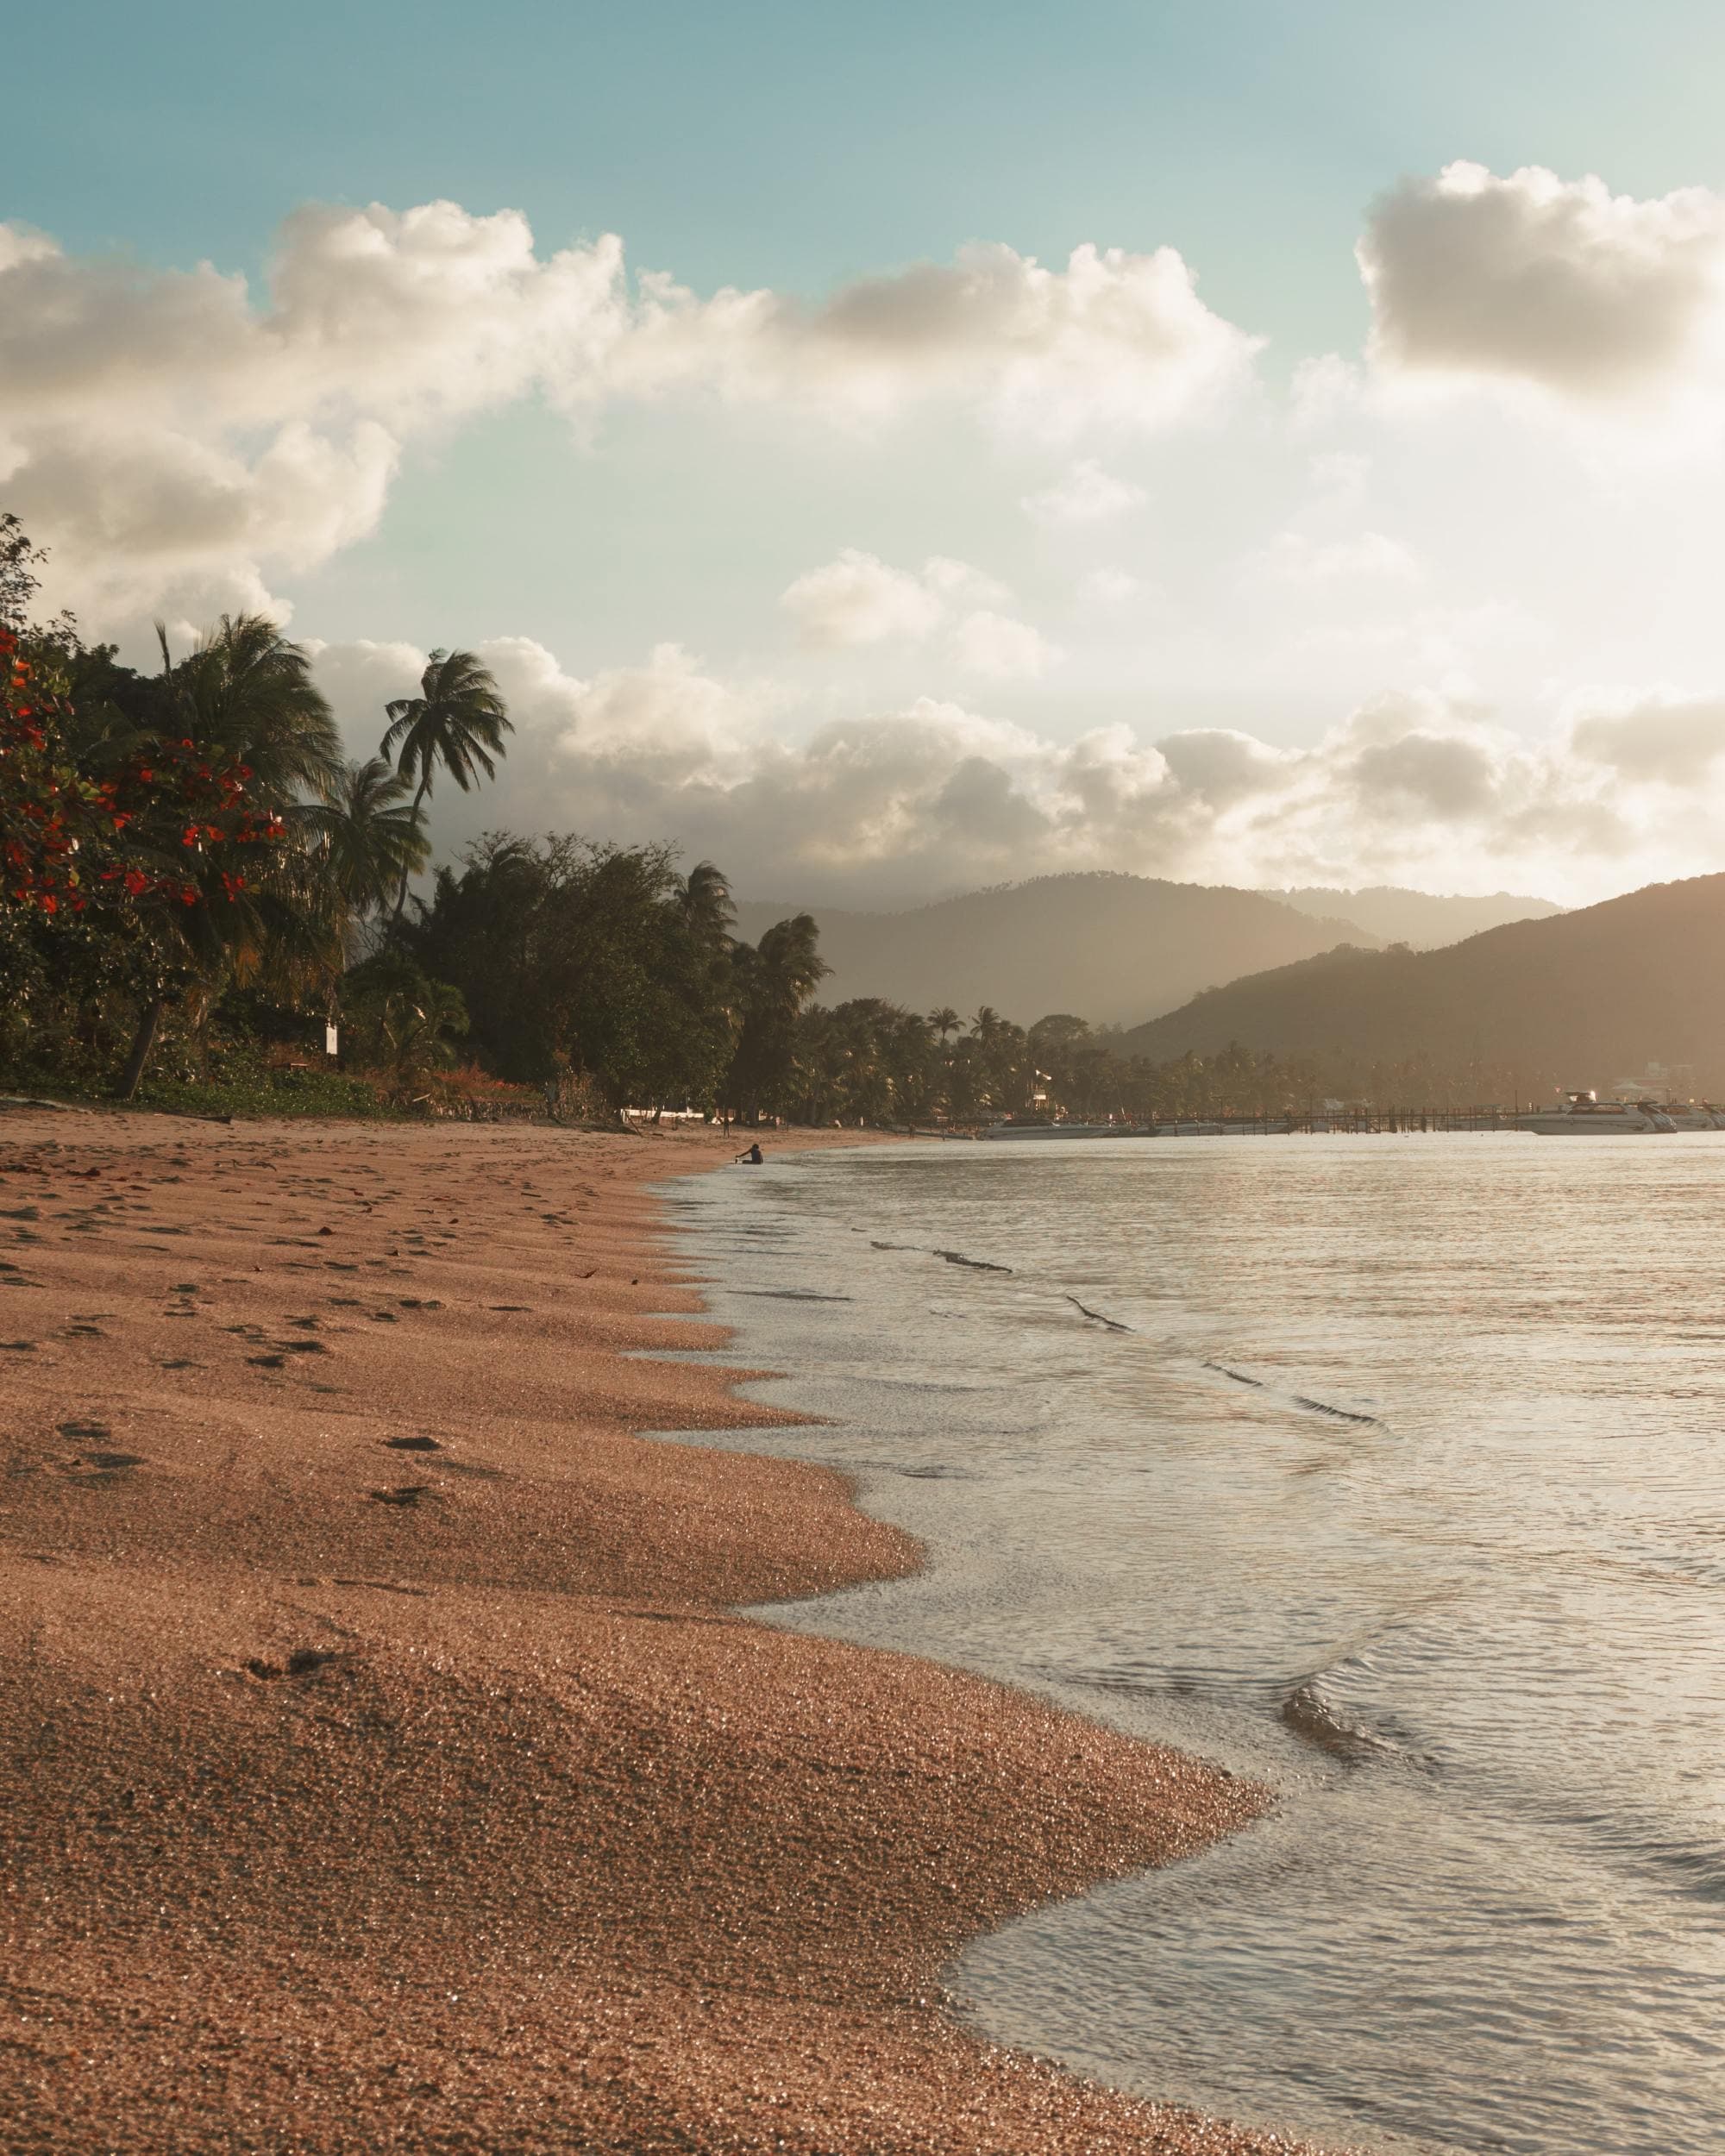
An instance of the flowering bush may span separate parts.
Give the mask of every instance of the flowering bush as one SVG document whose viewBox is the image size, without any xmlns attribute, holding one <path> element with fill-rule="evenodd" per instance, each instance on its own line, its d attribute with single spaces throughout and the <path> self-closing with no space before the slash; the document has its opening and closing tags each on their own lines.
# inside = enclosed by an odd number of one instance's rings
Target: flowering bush
<svg viewBox="0 0 1725 2156">
<path fill-rule="evenodd" d="M 156 1012 L 206 968 L 210 955 L 244 941 L 256 877 L 252 857 L 285 836 L 281 817 L 255 809 L 247 801 L 247 767 L 203 754 L 195 740 L 134 733 L 116 749 L 78 755 L 72 705 L 25 653 L 16 633 L 0 625 L 0 974 L 8 981 L 8 1019 L 28 1028 L 33 988 L 87 1000 L 122 994 Z"/>
</svg>

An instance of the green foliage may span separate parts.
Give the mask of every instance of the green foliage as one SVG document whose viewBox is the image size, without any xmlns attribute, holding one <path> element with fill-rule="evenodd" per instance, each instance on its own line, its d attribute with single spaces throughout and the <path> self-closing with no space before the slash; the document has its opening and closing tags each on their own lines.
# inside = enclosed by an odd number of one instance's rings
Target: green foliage
<svg viewBox="0 0 1725 2156">
<path fill-rule="evenodd" d="M 136 1099 L 141 1106 L 199 1114 L 375 1118 L 388 1112 L 377 1088 L 365 1080 L 325 1069 L 274 1065 L 254 1052 L 235 1051 L 216 1059 L 209 1075 L 184 1078 L 163 1073 L 151 1075 L 140 1087 Z"/>
<path fill-rule="evenodd" d="M 344 1019 L 350 1033 L 350 1054 L 365 1067 L 382 1074 L 398 1100 L 410 1100 L 424 1092 L 434 1075 L 448 1068 L 455 1059 L 455 1042 L 468 1032 L 468 1014 L 459 990 L 446 982 L 430 979 L 401 951 L 389 950 L 349 972 L 342 983 Z"/>
<path fill-rule="evenodd" d="M 458 870 L 439 870 L 431 900 L 398 930 L 402 943 L 427 974 L 455 984 L 466 1000 L 476 1037 L 501 1075 L 526 1083 L 557 1082 L 566 1075 L 593 1082 L 609 1103 L 716 1104 L 733 1050 L 728 891 L 710 863 L 680 881 L 667 848 L 608 846 L 563 837 L 532 841 L 493 833 L 467 849 Z"/>
</svg>

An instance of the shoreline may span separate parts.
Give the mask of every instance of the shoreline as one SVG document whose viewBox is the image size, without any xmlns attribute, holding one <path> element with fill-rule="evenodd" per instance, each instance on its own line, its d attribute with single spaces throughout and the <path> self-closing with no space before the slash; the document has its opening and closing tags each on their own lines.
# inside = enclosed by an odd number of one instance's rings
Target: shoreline
<svg viewBox="0 0 1725 2156">
<path fill-rule="evenodd" d="M 938 1665 L 749 1622 L 732 1606 L 794 1599 L 916 1569 L 912 1539 L 859 1510 L 830 1469 L 637 1435 L 800 1422 L 736 1393 L 753 1373 L 650 1358 L 721 1342 L 648 1183 L 729 1162 L 732 1148 L 706 1131 L 635 1137 L 515 1126 L 203 1125 L 163 1117 L 10 1110 L 0 1120 L 0 1376 L 8 1463 L 0 1519 L 8 1817 L 0 2100 L 28 2149 L 576 2151 L 1155 2152 L 1269 2156 L 1300 2144 L 1113 2093 L 983 2041 L 942 2011 L 938 1976 L 968 1940 L 1034 1906 L 1195 1852 L 1262 1813 L 1263 1793 L 1199 1763 Z"/>
</svg>

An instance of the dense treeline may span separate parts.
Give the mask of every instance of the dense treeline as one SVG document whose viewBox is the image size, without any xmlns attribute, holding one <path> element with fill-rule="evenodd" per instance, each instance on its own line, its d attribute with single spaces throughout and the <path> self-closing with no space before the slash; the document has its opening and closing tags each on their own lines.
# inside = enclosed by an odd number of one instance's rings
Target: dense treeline
<svg viewBox="0 0 1725 2156">
<path fill-rule="evenodd" d="M 430 864 L 424 810 L 441 780 L 468 792 L 494 777 L 511 728 L 499 685 L 471 652 L 433 652 L 417 693 L 386 705 L 377 754 L 350 762 L 304 651 L 260 616 L 227 617 L 178 656 L 162 635 L 159 670 L 144 674 L 82 640 L 73 621 L 31 622 L 40 558 L 13 517 L 0 517 L 0 1068 L 7 1079 L 151 1098 L 151 1086 L 323 1069 L 324 1026 L 337 1026 L 348 1069 L 370 1081 L 339 1100 L 434 1102 L 452 1069 L 540 1090 L 577 1112 L 671 1106 L 808 1121 L 969 1125 L 1027 1114 L 1142 1120 L 1308 1109 L 1338 1087 L 1338 1074 L 1228 1050 L 1158 1065 L 1128 1056 L 1075 1015 L 1052 1013 L 1026 1030 L 994 1011 L 913 1012 L 872 998 L 814 1004 L 823 974 L 816 921 L 802 913 L 741 942 L 726 877 L 710 862 L 681 869 L 669 848 L 493 833 L 436 871 L 423 898 L 411 887 Z M 1414 1073 L 1346 1074 L 1389 1100 L 1419 1097 Z"/>
</svg>

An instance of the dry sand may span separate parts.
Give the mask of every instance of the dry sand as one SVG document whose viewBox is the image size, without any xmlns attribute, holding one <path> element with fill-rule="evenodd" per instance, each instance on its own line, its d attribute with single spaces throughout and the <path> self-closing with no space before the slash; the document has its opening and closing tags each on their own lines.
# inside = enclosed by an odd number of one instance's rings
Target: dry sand
<svg viewBox="0 0 1725 2156">
<path fill-rule="evenodd" d="M 638 1429 L 738 1427 L 775 1419 L 710 1369 L 623 1358 L 619 1350 L 712 1345 L 696 1288 L 666 1256 L 644 1181 L 730 1157 L 717 1138 L 342 1125 L 254 1125 L 11 1110 L 0 1119 L 0 2142 L 7 2151 L 191 2156 L 193 2152 L 800 2152 L 802 2156 L 1287 2150 L 1288 2142 L 1122 2098 L 975 2040 L 940 2011 L 939 1973 L 966 1939 L 1043 1899 L 1188 1853 L 1255 1815 L 1262 1794 L 1209 1769 L 932 1665 L 751 1626 L 726 1606 L 904 1571 L 918 1561 L 908 1539 L 856 1512 L 828 1470 L 641 1439 Z"/>
</svg>

